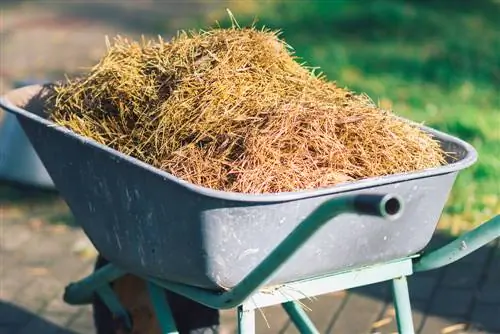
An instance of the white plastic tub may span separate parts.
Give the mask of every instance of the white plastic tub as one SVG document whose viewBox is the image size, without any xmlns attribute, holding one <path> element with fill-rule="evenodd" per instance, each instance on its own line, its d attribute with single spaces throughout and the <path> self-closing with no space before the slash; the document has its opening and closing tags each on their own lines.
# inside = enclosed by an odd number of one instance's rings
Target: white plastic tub
<svg viewBox="0 0 500 334">
<path fill-rule="evenodd" d="M 0 111 L 4 115 L 0 115 L 0 179 L 24 184 L 37 187 L 53 189 L 54 185 L 51 178 L 45 168 L 32 146 L 30 141 L 26 136 L 15 115 L 10 113 L 4 113 Z"/>
</svg>

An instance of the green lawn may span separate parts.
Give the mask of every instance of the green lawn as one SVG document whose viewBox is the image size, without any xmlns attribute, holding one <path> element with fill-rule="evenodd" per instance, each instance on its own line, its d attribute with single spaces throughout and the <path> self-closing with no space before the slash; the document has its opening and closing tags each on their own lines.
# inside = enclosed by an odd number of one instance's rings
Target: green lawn
<svg viewBox="0 0 500 334">
<path fill-rule="evenodd" d="M 311 66 L 319 66 L 329 79 L 358 92 L 365 92 L 375 101 L 401 115 L 457 136 L 471 143 L 479 152 L 479 161 L 471 168 L 461 173 L 453 189 L 441 226 L 450 227 L 455 231 L 470 227 L 495 213 L 500 213 L 500 22 L 500 2 L 482 0 L 476 1 L 461 0 L 452 2 L 427 0 L 403 1 L 391 0 L 369 1 L 275 1 L 248 3 L 243 9 L 240 3 L 229 7 L 241 25 L 248 25 L 257 17 L 257 25 L 282 30 L 284 39 L 295 48 L 296 53 Z M 224 25 L 228 23 L 227 13 L 220 11 L 217 18 Z M 204 24 L 212 24 L 215 16 L 211 15 Z"/>
</svg>

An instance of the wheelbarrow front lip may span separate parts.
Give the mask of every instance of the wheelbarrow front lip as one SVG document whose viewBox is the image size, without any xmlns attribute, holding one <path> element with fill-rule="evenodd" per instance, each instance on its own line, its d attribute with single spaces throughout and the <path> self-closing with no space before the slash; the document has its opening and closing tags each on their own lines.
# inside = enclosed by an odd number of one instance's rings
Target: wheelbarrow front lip
<svg viewBox="0 0 500 334">
<path fill-rule="evenodd" d="M 134 158 L 93 140 L 75 133 L 69 129 L 54 123 L 34 113 L 17 106 L 9 100 L 9 95 L 15 92 L 19 94 L 24 89 L 31 90 L 31 94 L 36 89 L 37 85 L 23 87 L 9 92 L 0 98 L 0 106 L 9 112 L 21 117 L 29 119 L 75 139 L 104 151 L 117 158 L 145 169 L 163 177 L 201 195 L 231 201 L 266 203 L 283 202 L 347 192 L 359 189 L 371 188 L 387 184 L 393 184 L 416 179 L 436 176 L 460 171 L 474 164 L 477 159 L 477 152 L 474 147 L 463 140 L 434 129 L 403 118 L 403 120 L 417 126 L 443 141 L 450 142 L 461 147 L 466 151 L 466 155 L 460 160 L 441 166 L 408 173 L 401 173 L 364 179 L 353 182 L 342 183 L 330 187 L 302 190 L 292 192 L 270 193 L 261 194 L 241 193 L 216 190 L 194 184 L 183 180 L 167 172 Z"/>
</svg>

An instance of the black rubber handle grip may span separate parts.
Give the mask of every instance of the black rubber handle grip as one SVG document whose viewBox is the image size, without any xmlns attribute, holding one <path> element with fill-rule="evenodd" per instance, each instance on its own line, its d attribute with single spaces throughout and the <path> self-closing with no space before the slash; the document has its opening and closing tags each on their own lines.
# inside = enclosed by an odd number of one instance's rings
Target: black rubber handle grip
<svg viewBox="0 0 500 334">
<path fill-rule="evenodd" d="M 354 198 L 354 205 L 356 212 L 362 214 L 366 214 L 381 217 L 392 220 L 397 218 L 401 216 L 403 209 L 403 201 L 397 196 L 390 194 L 381 195 L 377 194 L 370 194 L 368 195 L 359 195 Z"/>
</svg>

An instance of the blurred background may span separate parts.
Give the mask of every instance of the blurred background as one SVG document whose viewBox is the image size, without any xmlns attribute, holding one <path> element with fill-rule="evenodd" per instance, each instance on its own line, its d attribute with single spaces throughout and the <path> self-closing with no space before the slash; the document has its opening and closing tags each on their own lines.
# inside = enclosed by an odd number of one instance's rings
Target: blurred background
<svg viewBox="0 0 500 334">
<path fill-rule="evenodd" d="M 282 36 L 308 66 L 319 66 L 329 79 L 360 93 L 366 93 L 382 107 L 392 109 L 395 113 L 454 135 L 471 143 L 479 151 L 479 161 L 472 167 L 461 173 L 453 189 L 439 226 L 441 237 L 446 239 L 472 228 L 500 211 L 500 0 L 448 0 L 294 1 L 277 0 L 261 1 L 195 1 L 145 0 L 110 1 L 2 0 L 0 24 L 0 95 L 12 89 L 17 81 L 30 80 L 52 81 L 82 73 L 95 64 L 105 51 L 105 36 L 155 37 L 159 34 L 168 39 L 181 29 L 205 28 L 219 21 L 222 26 L 230 24 L 226 9 L 230 9 L 240 24 L 262 26 L 282 30 Z M 50 237 L 67 233 L 69 252 L 86 263 L 91 263 L 92 254 L 83 236 L 72 230 L 74 223 L 65 203 L 54 193 L 2 182 L 0 186 L 0 220 L 4 223 L 29 221 L 27 231 L 42 231 Z M 12 242 L 11 251 L 25 259 L 35 256 L 36 250 L 30 253 L 26 244 Z M 34 277 L 44 276 L 45 262 L 41 259 L 30 266 Z M 7 288 L 8 282 L 4 278 L 1 299 L 9 300 Z M 12 261 L 13 267 L 18 260 L 4 260 L 3 269 Z M 91 320 L 86 312 L 81 323 L 86 324 Z M 21 281 L 12 274 L 13 286 Z M 0 128 L 5 117 L 0 110 Z M 7 227 L 2 244 L 7 245 Z M 23 235 L 17 229 L 12 235 Z M 69 274 L 59 280 L 64 283 Z M 450 316 L 446 321 L 455 321 Z"/>
</svg>

